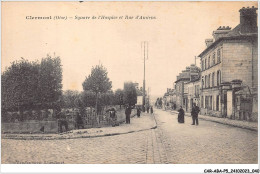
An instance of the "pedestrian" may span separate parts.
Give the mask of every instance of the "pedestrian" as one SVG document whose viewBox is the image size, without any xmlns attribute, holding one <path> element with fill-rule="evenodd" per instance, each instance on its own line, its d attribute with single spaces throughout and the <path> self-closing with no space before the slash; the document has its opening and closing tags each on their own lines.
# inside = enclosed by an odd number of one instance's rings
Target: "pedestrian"
<svg viewBox="0 0 260 174">
<path fill-rule="evenodd" d="M 178 122 L 180 123 L 184 123 L 184 116 L 185 114 L 183 108 L 182 110 L 182 106 L 179 107 L 181 108 L 177 111 L 179 112 L 178 117 Z"/>
<path fill-rule="evenodd" d="M 192 119 L 192 125 L 195 125 L 195 122 L 197 126 L 199 124 L 198 121 L 198 114 L 200 111 L 199 107 L 197 106 L 196 105 L 194 102 L 191 113 Z"/>
<path fill-rule="evenodd" d="M 147 106 L 146 110 L 147 108 L 147 113 L 149 113 L 149 108 L 151 107 Z"/>
<path fill-rule="evenodd" d="M 153 114 L 153 107 L 151 105 L 150 110 L 151 114 Z"/>
<path fill-rule="evenodd" d="M 81 126 L 84 130 L 84 126 L 82 118 L 79 113 L 80 112 L 76 112 L 76 128 L 79 129 L 80 129 Z"/>
<path fill-rule="evenodd" d="M 125 110 L 126 120 L 126 124 L 130 124 L 130 118 L 131 110 L 131 106 L 127 105 Z"/>
<path fill-rule="evenodd" d="M 139 107 L 137 107 L 137 117 L 140 118 L 141 108 Z"/>
<path fill-rule="evenodd" d="M 115 127 L 117 124 L 117 119 L 116 112 L 115 108 L 111 108 L 109 112 L 111 120 L 112 120 L 112 127 Z"/>
</svg>

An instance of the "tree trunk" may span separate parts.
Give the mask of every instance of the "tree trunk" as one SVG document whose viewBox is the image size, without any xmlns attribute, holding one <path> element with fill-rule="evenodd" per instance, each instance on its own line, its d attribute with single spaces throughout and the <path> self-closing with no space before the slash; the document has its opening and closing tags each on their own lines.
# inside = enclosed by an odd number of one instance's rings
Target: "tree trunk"
<svg viewBox="0 0 260 174">
<path fill-rule="evenodd" d="M 99 125 L 99 121 L 98 110 L 98 93 L 96 93 L 96 103 L 95 107 L 96 111 L 96 115 L 97 125 Z"/>
</svg>

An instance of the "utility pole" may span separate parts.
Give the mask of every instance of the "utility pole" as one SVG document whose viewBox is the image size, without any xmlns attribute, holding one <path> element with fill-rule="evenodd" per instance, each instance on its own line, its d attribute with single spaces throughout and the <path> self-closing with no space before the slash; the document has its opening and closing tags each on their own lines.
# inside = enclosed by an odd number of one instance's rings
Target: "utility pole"
<svg viewBox="0 0 260 174">
<path fill-rule="evenodd" d="M 143 84 L 143 109 L 142 107 L 144 113 L 145 111 L 145 42 L 142 42 L 142 44 L 144 49 L 143 53 L 144 51 L 144 71 Z"/>
<path fill-rule="evenodd" d="M 148 98 L 147 96 L 148 100 L 148 106 L 150 106 L 150 87 L 148 87 Z"/>
<path fill-rule="evenodd" d="M 145 103 L 146 105 L 145 98 L 146 95 L 145 90 L 145 65 L 146 55 L 148 59 L 148 42 L 145 41 L 141 43 L 141 50 L 143 51 L 144 61 L 144 70 L 143 85 L 143 109 L 142 107 L 143 111 L 144 113 L 145 111 Z M 146 52 L 147 51 L 147 55 L 145 54 Z M 147 49 L 146 48 L 147 46 Z"/>
</svg>

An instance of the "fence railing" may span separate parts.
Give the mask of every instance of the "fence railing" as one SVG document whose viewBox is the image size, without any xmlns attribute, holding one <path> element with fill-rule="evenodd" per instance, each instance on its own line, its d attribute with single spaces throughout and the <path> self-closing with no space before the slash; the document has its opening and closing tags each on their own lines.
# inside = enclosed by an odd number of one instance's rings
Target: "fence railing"
<svg viewBox="0 0 260 174">
<path fill-rule="evenodd" d="M 60 132 L 76 129 L 80 127 L 77 125 L 76 116 L 76 112 L 71 112 L 73 113 L 67 113 L 65 119 L 51 120 L 53 121 L 47 120 L 28 120 L 12 122 L 8 122 L 2 123 L 2 130 L 3 132 L 7 132 L 14 133 L 12 132 L 25 133 L 34 133 L 47 132 L 51 133 Z M 114 121 L 110 117 L 109 112 L 105 112 L 107 108 L 101 111 L 99 115 L 96 115 L 96 114 L 92 109 L 88 110 L 86 110 L 85 114 L 81 116 L 82 122 L 81 128 L 89 128 L 102 127 L 111 126 Z M 125 121 L 125 109 L 118 106 L 113 106 L 116 110 L 116 117 L 117 123 L 121 123 Z M 132 112 L 131 116 L 134 116 L 136 113 L 136 109 L 133 109 Z"/>
</svg>

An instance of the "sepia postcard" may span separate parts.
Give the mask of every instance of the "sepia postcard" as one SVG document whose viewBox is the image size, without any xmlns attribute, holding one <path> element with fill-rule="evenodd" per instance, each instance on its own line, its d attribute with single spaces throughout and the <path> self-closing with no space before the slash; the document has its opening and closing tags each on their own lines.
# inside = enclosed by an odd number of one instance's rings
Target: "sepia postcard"
<svg viewBox="0 0 260 174">
<path fill-rule="evenodd" d="M 159 173 L 163 172 L 232 173 L 259 173 L 258 146 L 258 1 L 252 1 L 97 1 L 1 1 L 1 166 L 3 172 L 152 172 Z M 67 164 L 80 164 L 79 166 Z"/>
</svg>

